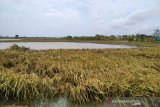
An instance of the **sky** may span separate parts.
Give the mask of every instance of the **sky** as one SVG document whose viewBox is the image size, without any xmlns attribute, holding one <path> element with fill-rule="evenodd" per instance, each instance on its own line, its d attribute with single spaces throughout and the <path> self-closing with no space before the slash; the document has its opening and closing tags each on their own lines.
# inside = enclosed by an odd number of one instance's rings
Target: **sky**
<svg viewBox="0 0 160 107">
<path fill-rule="evenodd" d="M 153 34 L 154 30 L 160 28 L 160 0 L 0 0 L 0 35 L 5 36 L 12 36 L 16 35 L 25 36 L 38 36 L 59 37 L 71 35 L 72 36 L 93 36 L 97 34 L 110 35 L 136 34 L 138 33 Z"/>
</svg>

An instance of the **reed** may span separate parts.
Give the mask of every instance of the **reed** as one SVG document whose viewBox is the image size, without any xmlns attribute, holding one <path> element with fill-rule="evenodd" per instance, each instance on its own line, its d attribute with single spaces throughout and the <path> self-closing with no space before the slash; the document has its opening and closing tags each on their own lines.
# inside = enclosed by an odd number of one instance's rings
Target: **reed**
<svg viewBox="0 0 160 107">
<path fill-rule="evenodd" d="M 72 50 L 46 50 L 32 51 L 34 50 L 21 51 L 13 49 L 4 50 L 0 50 L 0 99 L 3 100 L 13 99 L 26 101 L 31 100 L 39 100 L 45 99 L 52 98 L 56 96 L 66 96 L 70 100 L 74 102 L 80 103 L 95 102 L 101 102 L 107 97 L 135 97 L 139 96 L 160 97 L 160 47 L 153 47 L 151 48 L 127 49 L 104 49 L 96 50 L 92 49 Z"/>
</svg>

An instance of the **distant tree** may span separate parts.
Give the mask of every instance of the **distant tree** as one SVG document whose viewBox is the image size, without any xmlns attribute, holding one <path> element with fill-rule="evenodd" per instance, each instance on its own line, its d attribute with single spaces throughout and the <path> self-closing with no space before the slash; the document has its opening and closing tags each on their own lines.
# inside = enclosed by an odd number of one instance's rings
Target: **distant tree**
<svg viewBox="0 0 160 107">
<path fill-rule="evenodd" d="M 134 36 L 129 36 L 128 39 L 128 41 L 134 41 Z"/>
<path fill-rule="evenodd" d="M 111 35 L 110 38 L 110 40 L 115 40 L 116 38 L 116 36 L 115 35 Z"/>
<path fill-rule="evenodd" d="M 122 38 L 122 40 L 127 40 L 128 39 L 128 35 L 123 35 Z"/>
<path fill-rule="evenodd" d="M 101 35 L 97 34 L 96 33 L 95 37 L 99 37 Z"/>
<path fill-rule="evenodd" d="M 72 39 L 72 36 L 68 36 L 65 38 L 69 39 Z"/>
<path fill-rule="evenodd" d="M 20 35 L 15 35 L 16 40 L 19 36 Z"/>
<path fill-rule="evenodd" d="M 138 34 L 140 33 L 136 34 L 136 41 L 144 42 L 146 37 L 146 34 Z"/>
<path fill-rule="evenodd" d="M 155 30 L 153 35 L 156 37 L 159 37 L 160 35 L 160 30 L 158 29 Z"/>
<path fill-rule="evenodd" d="M 93 36 L 93 39 L 98 40 L 104 40 L 105 36 L 104 38 L 104 35 L 96 34 L 94 38 Z"/>
</svg>

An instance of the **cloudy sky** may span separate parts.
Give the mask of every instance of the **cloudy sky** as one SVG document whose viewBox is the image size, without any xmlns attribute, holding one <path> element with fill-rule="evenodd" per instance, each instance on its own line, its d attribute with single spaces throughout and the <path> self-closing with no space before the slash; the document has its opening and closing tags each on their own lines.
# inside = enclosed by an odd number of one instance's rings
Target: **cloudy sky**
<svg viewBox="0 0 160 107">
<path fill-rule="evenodd" d="M 102 34 L 106 35 L 117 34 L 115 35 L 122 34 L 132 34 L 141 33 L 152 34 L 155 28 L 160 28 L 160 0 L 0 0 L 0 35 L 4 35 L 13 36 L 17 34 L 24 36 L 54 36 L 58 37 L 63 36 L 70 35 L 74 36 L 75 35 L 79 36 L 84 35 L 88 35 Z"/>
</svg>

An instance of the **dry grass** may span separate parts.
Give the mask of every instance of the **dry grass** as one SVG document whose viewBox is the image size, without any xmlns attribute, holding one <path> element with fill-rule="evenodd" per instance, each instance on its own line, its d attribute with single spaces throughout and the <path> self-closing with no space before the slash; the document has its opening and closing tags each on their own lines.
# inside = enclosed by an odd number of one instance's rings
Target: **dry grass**
<svg viewBox="0 0 160 107">
<path fill-rule="evenodd" d="M 90 50 L 86 49 L 78 50 L 58 50 L 36 51 L 26 50 L 28 51 L 4 50 L 0 50 L 0 99 L 6 100 L 10 99 L 23 100 L 27 101 L 30 100 L 34 100 L 52 98 L 56 96 L 65 96 L 69 99 L 74 102 L 80 103 L 93 102 L 101 102 L 106 97 L 132 97 L 139 96 L 160 97 L 160 47 L 151 47 L 153 48 L 133 49 L 116 49 Z"/>
</svg>

